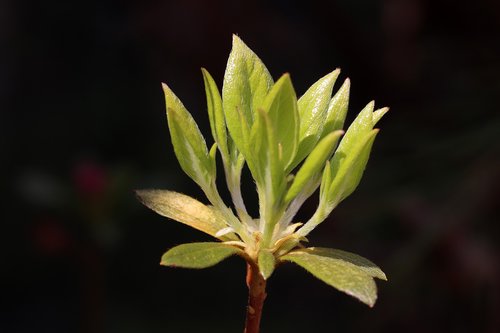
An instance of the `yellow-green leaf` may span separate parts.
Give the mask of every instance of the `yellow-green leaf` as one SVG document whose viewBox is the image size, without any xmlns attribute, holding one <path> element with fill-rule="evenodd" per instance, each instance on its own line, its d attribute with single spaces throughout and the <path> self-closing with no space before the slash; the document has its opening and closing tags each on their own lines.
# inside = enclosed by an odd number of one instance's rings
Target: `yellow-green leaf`
<svg viewBox="0 0 500 333">
<path fill-rule="evenodd" d="M 337 151 L 331 161 L 331 172 L 332 182 L 328 185 L 328 203 L 334 206 L 351 194 L 357 187 L 361 179 L 369 157 L 373 143 L 378 132 L 378 129 L 374 129 L 363 137 L 358 137 L 354 146 L 347 151 Z"/>
<path fill-rule="evenodd" d="M 322 248 L 310 248 L 306 249 L 293 250 L 279 259 L 293 262 L 304 268 L 316 277 L 331 286 L 343 292 L 356 298 L 371 307 L 375 304 L 377 297 L 377 289 L 373 277 L 385 278 L 385 276 L 379 268 L 369 261 L 359 256 L 342 251 Z"/>
<path fill-rule="evenodd" d="M 172 191 L 164 190 L 138 190 L 136 193 L 139 199 L 144 205 L 161 215 L 182 223 L 204 232 L 214 237 L 224 240 L 236 240 L 237 238 L 233 235 L 227 234 L 220 237 L 215 236 L 218 231 L 227 227 L 223 219 L 213 207 L 209 207 L 189 196 Z"/>
<path fill-rule="evenodd" d="M 275 126 L 277 143 L 279 147 L 279 157 L 283 165 L 287 165 L 292 163 L 298 148 L 299 118 L 297 102 L 297 98 L 289 74 L 284 74 L 274 85 L 265 99 L 262 107 L 268 114 L 271 121 Z"/>
<path fill-rule="evenodd" d="M 349 102 L 350 80 L 346 79 L 344 83 L 331 100 L 329 104 L 321 137 L 323 137 L 334 131 L 342 129 L 344 124 L 348 108 Z"/>
<path fill-rule="evenodd" d="M 273 254 L 269 251 L 265 250 L 261 250 L 259 253 L 258 258 L 258 262 L 259 270 L 262 275 L 265 279 L 268 279 L 271 275 L 274 270 L 275 266 L 275 258 Z"/>
<path fill-rule="evenodd" d="M 247 138 L 242 135 L 242 122 L 240 118 L 242 117 L 251 129 L 253 122 L 255 113 L 257 108 L 261 107 L 265 97 L 273 85 L 273 80 L 266 67 L 256 54 L 237 36 L 233 34 L 233 44 L 225 72 L 222 93 L 222 102 L 227 126 L 230 134 L 234 142 L 240 151 L 248 155 L 246 148 L 248 144 Z"/>
<path fill-rule="evenodd" d="M 341 70 L 337 69 L 320 79 L 310 87 L 298 101 L 298 108 L 300 121 L 299 138 L 299 144 L 298 151 L 293 163 L 291 165 L 291 169 L 298 164 L 309 154 L 316 144 L 319 139 L 323 129 L 324 123 L 334 84 Z"/>
<path fill-rule="evenodd" d="M 216 242 L 200 242 L 198 243 L 190 243 L 177 246 L 168 251 L 162 256 L 160 264 L 165 266 L 176 267 L 199 269 L 210 267 L 235 254 L 242 253 L 242 250 L 234 246 Z"/>
<path fill-rule="evenodd" d="M 333 152 L 339 137 L 344 133 L 341 131 L 335 131 L 322 139 L 308 156 L 294 178 L 293 182 L 288 190 L 284 202 L 288 203 L 296 197 L 302 190 L 307 182 L 319 172 L 320 172 Z"/>
<path fill-rule="evenodd" d="M 202 68 L 202 71 L 204 80 L 207 103 L 210 125 L 213 137 L 224 159 L 229 159 L 229 153 L 226 127 L 222 105 L 222 100 L 219 91 L 215 82 L 211 75 L 206 69 Z"/>
<path fill-rule="evenodd" d="M 215 173 L 211 164 L 205 140 L 200 131 L 194 119 L 177 97 L 165 83 L 163 87 L 166 102 L 168 125 L 175 154 L 184 172 L 199 185 L 203 187 L 210 182 Z"/>
</svg>

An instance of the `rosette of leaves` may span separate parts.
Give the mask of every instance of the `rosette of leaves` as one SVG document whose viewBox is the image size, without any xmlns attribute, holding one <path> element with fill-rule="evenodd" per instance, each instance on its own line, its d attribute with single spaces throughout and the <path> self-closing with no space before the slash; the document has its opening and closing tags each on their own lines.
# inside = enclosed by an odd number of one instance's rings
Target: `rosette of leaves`
<svg viewBox="0 0 500 333">
<path fill-rule="evenodd" d="M 353 192 L 360 181 L 378 130 L 373 128 L 389 108 L 374 109 L 374 102 L 368 103 L 346 130 L 342 131 L 348 107 L 350 82 L 348 78 L 334 94 L 332 89 L 341 70 L 336 70 L 319 79 L 298 99 L 289 74 L 284 74 L 275 82 L 258 56 L 234 34 L 221 93 L 209 72 L 202 68 L 211 132 L 214 142 L 209 149 L 195 121 L 183 104 L 167 85 L 163 84 L 166 103 L 168 125 L 175 154 L 184 172 L 201 187 L 210 204 L 205 204 L 187 195 L 167 190 L 139 190 L 137 194 L 142 203 L 159 214 L 214 236 L 215 242 L 190 243 L 177 246 L 167 251 L 161 259 L 161 265 L 189 268 L 204 268 L 212 266 L 235 254 L 246 260 L 248 269 L 247 282 L 250 288 L 249 313 L 261 310 L 263 304 L 252 304 L 252 296 L 264 298 L 266 281 L 279 263 L 292 262 L 302 267 L 324 282 L 370 306 L 374 306 L 377 296 L 374 278 L 386 280 L 385 274 L 372 262 L 355 254 L 336 249 L 307 247 L 307 235 L 326 219 L 335 207 Z M 240 186 L 242 169 L 247 166 L 255 182 L 259 203 L 259 217 L 253 217 L 247 212 Z M 294 217 L 302 205 L 319 187 L 319 203 L 315 213 L 306 221 L 295 221 Z M 216 154 L 221 157 L 226 182 L 233 204 L 227 205 L 219 194 L 216 182 Z"/>
</svg>

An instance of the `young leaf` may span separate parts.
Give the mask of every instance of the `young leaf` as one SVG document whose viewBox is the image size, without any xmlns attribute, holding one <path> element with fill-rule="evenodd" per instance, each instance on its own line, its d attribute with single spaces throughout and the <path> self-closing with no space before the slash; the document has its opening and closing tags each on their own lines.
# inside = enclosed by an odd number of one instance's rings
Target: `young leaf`
<svg viewBox="0 0 500 333">
<path fill-rule="evenodd" d="M 346 153 L 342 152 L 338 154 L 336 152 L 331 162 L 332 181 L 329 186 L 328 200 L 329 204 L 335 206 L 353 192 L 358 185 L 360 181 L 368 160 L 371 149 L 376 136 L 379 130 L 378 129 L 374 129 L 362 138 L 357 138 L 360 142 Z"/>
<path fill-rule="evenodd" d="M 262 108 L 267 111 L 270 119 L 276 128 L 276 137 L 280 150 L 280 159 L 284 165 L 290 164 L 293 160 L 297 151 L 298 143 L 299 119 L 297 103 L 297 98 L 289 74 L 284 74 L 274 85 L 265 99 Z"/>
<path fill-rule="evenodd" d="M 205 205 L 195 199 L 183 194 L 171 191 L 163 190 L 138 190 L 136 193 L 138 198 L 144 205 L 161 215 L 185 224 L 222 240 L 236 240 L 237 238 L 233 235 L 216 236 L 217 232 L 227 227 L 224 221 L 214 208 Z"/>
<path fill-rule="evenodd" d="M 294 178 L 292 185 L 288 190 L 285 197 L 285 203 L 288 203 L 298 195 L 308 181 L 324 167 L 326 161 L 331 155 L 339 138 L 344 133 L 341 131 L 335 131 L 322 139 L 308 156 Z"/>
<path fill-rule="evenodd" d="M 264 64 L 252 50 L 237 36 L 233 34 L 233 44 L 225 72 L 222 93 L 222 98 L 223 108 L 228 129 L 233 140 L 239 150 L 248 155 L 247 147 L 248 143 L 246 138 L 242 136 L 242 122 L 240 118 L 243 117 L 249 127 L 252 127 L 255 112 L 257 108 L 261 107 L 265 97 L 269 91 L 273 84 L 272 78 Z"/>
<path fill-rule="evenodd" d="M 270 251 L 264 250 L 259 251 L 258 262 L 259 269 L 263 277 L 267 280 L 271 275 L 274 270 L 275 266 L 275 258 L 273 254 Z"/>
<path fill-rule="evenodd" d="M 387 278 L 385 274 L 378 266 L 368 259 L 356 254 L 349 252 L 337 249 L 314 247 L 313 252 L 317 255 L 319 255 L 345 261 L 350 263 L 356 266 L 362 270 L 371 277 L 376 278 L 387 281 Z"/>
<path fill-rule="evenodd" d="M 384 115 L 389 111 L 389 109 L 388 107 L 384 107 L 384 108 L 379 109 L 373 112 L 372 118 L 373 126 L 375 126 L 375 125 L 383 116 Z"/>
<path fill-rule="evenodd" d="M 304 268 L 320 280 L 341 291 L 356 298 L 371 307 L 374 305 L 377 298 L 377 291 L 373 276 L 385 276 L 377 267 L 366 260 L 352 260 L 353 258 L 345 255 L 345 252 L 338 252 L 337 250 L 317 248 L 293 250 L 279 259 L 293 262 Z M 357 259 L 361 258 L 356 256 Z"/>
<path fill-rule="evenodd" d="M 251 136 L 251 140 L 253 144 L 252 151 L 252 155 L 257 163 L 257 172 L 260 180 L 260 184 L 256 177 L 257 184 L 266 190 L 267 198 L 273 201 L 280 197 L 285 183 L 284 174 L 282 164 L 279 158 L 279 149 L 276 137 L 275 125 L 272 121 L 267 113 L 261 109 L 258 108 Z"/>
<path fill-rule="evenodd" d="M 347 113 L 349 101 L 350 80 L 346 79 L 344 83 L 331 100 L 329 104 L 321 137 L 324 137 L 330 133 L 337 130 L 342 130 Z"/>
<path fill-rule="evenodd" d="M 347 155 L 350 150 L 356 145 L 360 142 L 365 135 L 372 130 L 373 126 L 373 116 L 374 102 L 372 101 L 366 105 L 351 124 L 342 139 L 336 152 L 336 154 L 343 155 Z"/>
<path fill-rule="evenodd" d="M 292 169 L 309 154 L 316 144 L 319 139 L 322 132 L 325 118 L 330 99 L 332 94 L 333 86 L 341 70 L 337 69 L 319 80 L 310 87 L 298 101 L 298 108 L 300 121 L 299 138 L 299 146 L 297 154 L 291 166 Z"/>
<path fill-rule="evenodd" d="M 167 117 L 174 151 L 183 171 L 198 184 L 202 187 L 206 186 L 211 180 L 215 173 L 212 167 L 205 141 L 196 123 L 191 115 L 186 109 L 182 103 L 166 84 L 163 84 L 167 110 Z"/>
<path fill-rule="evenodd" d="M 222 105 L 222 102 L 220 94 L 216 84 L 210 73 L 206 69 L 202 68 L 202 71 L 204 80 L 207 103 L 210 125 L 213 137 L 219 148 L 224 159 L 229 159 L 229 151 L 228 147 L 226 127 Z"/>
<path fill-rule="evenodd" d="M 242 253 L 242 250 L 234 246 L 216 242 L 200 242 L 198 243 L 190 243 L 177 246 L 169 250 L 162 256 L 160 264 L 165 266 L 200 269 L 213 266 L 230 256 L 235 254 Z"/>
</svg>

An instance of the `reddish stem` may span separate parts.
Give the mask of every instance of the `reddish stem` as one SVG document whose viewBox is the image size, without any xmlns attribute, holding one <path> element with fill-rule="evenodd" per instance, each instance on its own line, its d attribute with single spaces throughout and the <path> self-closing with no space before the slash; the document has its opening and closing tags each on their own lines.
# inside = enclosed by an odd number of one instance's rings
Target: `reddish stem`
<svg viewBox="0 0 500 333">
<path fill-rule="evenodd" d="M 244 333 L 259 333 L 260 327 L 260 323 L 264 302 L 267 295 L 265 290 L 266 288 L 266 281 L 260 273 L 258 267 L 254 264 L 247 263 L 247 272 L 246 281 L 249 291 L 248 304 L 247 306 L 246 321 Z"/>
</svg>

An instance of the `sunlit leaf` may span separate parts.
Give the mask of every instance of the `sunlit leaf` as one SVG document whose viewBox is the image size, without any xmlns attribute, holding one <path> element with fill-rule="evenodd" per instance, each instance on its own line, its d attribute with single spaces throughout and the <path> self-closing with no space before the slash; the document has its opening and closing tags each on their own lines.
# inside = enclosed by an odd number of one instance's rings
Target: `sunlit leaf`
<svg viewBox="0 0 500 333">
<path fill-rule="evenodd" d="M 371 307 L 374 305 L 377 298 L 377 289 L 373 277 L 377 277 L 385 279 L 385 275 L 379 268 L 369 261 L 359 256 L 342 251 L 332 249 L 318 248 L 302 249 L 294 250 L 283 256 L 279 259 L 293 262 L 304 268 L 320 280 L 341 291 L 356 298 Z"/>
<path fill-rule="evenodd" d="M 256 159 L 259 177 L 261 180 L 261 184 L 257 183 L 268 193 L 267 198 L 273 201 L 281 195 L 285 183 L 285 179 L 283 169 L 283 165 L 279 158 L 279 147 L 277 142 L 275 126 L 267 113 L 260 108 L 257 113 L 251 136 L 253 155 Z"/>
<path fill-rule="evenodd" d="M 210 181 L 214 175 L 214 171 L 211 167 L 211 163 L 208 155 L 208 151 L 205 140 L 192 116 L 186 109 L 182 103 L 166 84 L 163 84 L 163 88 L 166 102 L 168 123 L 175 154 L 184 172 L 192 179 L 202 187 L 206 186 Z"/>
<path fill-rule="evenodd" d="M 356 139 L 359 141 L 356 145 L 346 152 L 337 150 L 337 151 L 331 161 L 331 167 L 332 181 L 329 186 L 328 200 L 331 205 L 336 205 L 352 193 L 358 185 L 360 181 L 368 160 L 373 143 L 378 132 L 378 129 L 374 129 L 363 137 Z"/>
<path fill-rule="evenodd" d="M 372 117 L 373 127 L 389 110 L 389 108 L 387 107 L 385 107 L 374 111 Z"/>
<path fill-rule="evenodd" d="M 337 69 L 322 78 L 315 83 L 302 95 L 298 101 L 298 108 L 300 121 L 299 138 L 299 146 L 297 154 L 291 166 L 292 168 L 302 161 L 311 151 L 314 147 L 319 139 L 323 129 L 324 123 L 334 84 L 341 70 Z"/>
<path fill-rule="evenodd" d="M 350 80 L 346 79 L 344 83 L 331 100 L 329 104 L 321 137 L 323 137 L 334 131 L 342 129 L 344 124 L 348 108 L 349 102 Z"/>
<path fill-rule="evenodd" d="M 335 131 L 322 139 L 314 149 L 308 156 L 294 178 L 292 185 L 288 190 L 284 201 L 287 203 L 297 196 L 303 188 L 306 183 L 324 167 L 326 161 L 332 154 L 338 140 L 343 132 L 341 131 Z"/>
<path fill-rule="evenodd" d="M 247 146 L 247 140 L 242 133 L 242 117 L 251 129 L 254 119 L 254 114 L 257 108 L 261 107 L 265 97 L 273 85 L 273 80 L 266 67 L 254 52 L 237 36 L 233 34 L 233 44 L 225 72 L 222 93 L 222 98 L 223 108 L 227 125 L 231 136 L 239 150 L 248 155 Z"/>
<path fill-rule="evenodd" d="M 190 226 L 222 240 L 233 240 L 238 239 L 233 235 L 225 235 L 220 237 L 216 237 L 216 233 L 227 227 L 223 219 L 214 208 L 205 205 L 195 199 L 183 194 L 171 191 L 163 190 L 138 190 L 136 193 L 138 198 L 144 205 L 161 215 Z"/>
<path fill-rule="evenodd" d="M 275 125 L 276 133 L 276 137 L 279 147 L 279 156 L 284 166 L 290 164 L 294 158 L 298 147 L 299 121 L 299 116 L 298 112 L 297 99 L 289 74 L 284 74 L 274 85 L 265 99 L 262 108 L 267 111 L 272 123 Z"/>
<path fill-rule="evenodd" d="M 234 246 L 216 242 L 201 242 L 199 243 L 190 243 L 177 246 L 168 251 L 162 256 L 160 264 L 166 266 L 187 268 L 200 269 L 210 267 L 235 254 L 242 253 L 242 250 Z"/>
</svg>

